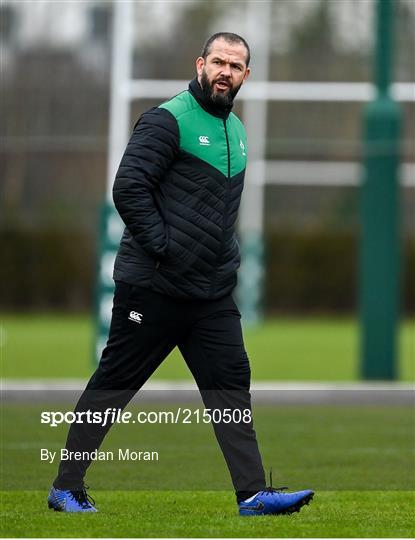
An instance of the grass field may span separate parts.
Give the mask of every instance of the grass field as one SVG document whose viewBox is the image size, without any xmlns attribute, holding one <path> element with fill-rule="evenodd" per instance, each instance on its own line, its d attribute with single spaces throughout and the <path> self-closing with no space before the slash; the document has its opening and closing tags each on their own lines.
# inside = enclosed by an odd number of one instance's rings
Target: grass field
<svg viewBox="0 0 415 540">
<path fill-rule="evenodd" d="M 248 328 L 245 332 L 245 344 L 251 360 L 252 375 L 254 380 L 350 381 L 358 380 L 358 330 L 356 320 L 334 318 L 275 318 L 256 328 Z M 50 315 L 26 316 L 4 315 L 0 317 L 2 328 L 0 373 L 2 377 L 25 378 L 88 377 L 92 372 L 93 322 L 89 316 Z M 401 329 L 399 342 L 400 348 L 399 374 L 402 381 L 413 381 L 415 377 L 415 320 L 404 322 Z M 176 349 L 153 376 L 165 379 L 182 379 L 191 377 L 179 353 Z"/>
<path fill-rule="evenodd" d="M 413 518 L 414 493 L 394 492 L 319 492 L 310 506 L 305 507 L 300 513 L 289 516 L 269 516 L 249 518 L 242 518 L 237 515 L 233 497 L 229 492 L 107 492 L 97 492 L 100 513 L 80 516 L 51 512 L 45 506 L 45 492 L 2 493 L 2 506 L 4 510 L 4 518 L 1 523 L 0 535 L 9 537 L 230 537 L 413 537 L 415 530 Z M 20 503 L 16 507 L 16 498 Z"/>
<path fill-rule="evenodd" d="M 339 406 L 284 407 L 260 406 L 255 408 L 255 425 L 265 466 L 273 465 L 274 485 L 288 485 L 292 490 L 310 487 L 316 491 L 315 500 L 298 515 L 247 519 L 237 517 L 229 475 L 209 425 L 117 425 L 111 431 L 101 449 L 109 451 L 117 448 L 158 449 L 160 456 L 159 462 L 131 462 L 107 461 L 93 463 L 87 478 L 100 511 L 99 515 L 71 516 L 56 514 L 46 509 L 45 498 L 58 464 L 40 463 L 39 448 L 45 446 L 55 451 L 64 444 L 67 426 L 52 428 L 40 424 L 40 411 L 46 408 L 39 404 L 9 404 L 3 407 L 2 468 L 2 536 L 51 537 L 120 537 L 124 536 L 241 537 L 410 537 L 414 534 L 413 505 L 415 501 L 413 410 L 409 407 Z M 48 404 L 47 410 L 70 410 L 70 404 Z M 145 408 L 168 410 L 169 405 L 153 405 Z M 128 410 L 137 411 L 139 406 L 134 405 Z"/>
<path fill-rule="evenodd" d="M 358 406 L 321 405 L 308 406 L 254 405 L 254 421 L 265 469 L 273 468 L 273 478 L 278 485 L 287 485 L 292 489 L 301 489 L 305 484 L 317 490 L 415 490 L 415 433 L 413 427 L 414 414 L 410 406 Z M 132 490 L 225 490 L 231 487 L 228 471 L 209 424 L 198 423 L 195 419 L 192 423 L 116 424 L 105 440 L 101 450 L 114 451 L 115 459 L 111 461 L 96 461 L 89 471 L 87 481 L 94 489 Z M 68 425 L 62 424 L 56 428 L 40 422 L 40 411 L 73 411 L 73 402 L 63 403 L 4 403 L 2 410 L 2 489 L 28 490 L 47 489 L 56 472 L 57 460 L 51 464 L 40 460 L 40 447 L 57 451 L 64 446 Z M 154 451 L 159 452 L 159 460 L 150 462 L 120 461 L 117 456 L 117 448 Z M 178 404 L 132 404 L 128 409 L 135 414 L 139 411 L 176 411 Z M 186 405 L 193 409 L 198 408 L 196 403 Z"/>
<path fill-rule="evenodd" d="M 288 485 L 292 490 L 310 487 L 316 491 L 316 499 L 299 514 L 277 517 L 241 518 L 237 514 L 228 472 L 212 433 L 211 426 L 144 425 L 136 426 L 116 426 L 105 440 L 102 450 L 121 448 L 154 449 L 160 451 L 160 461 L 153 463 L 96 462 L 91 468 L 87 478 L 100 513 L 92 515 L 64 515 L 47 510 L 45 499 L 58 465 L 40 462 L 39 451 L 42 446 L 56 451 L 64 445 L 67 428 L 66 424 L 54 429 L 40 424 L 40 410 L 72 410 L 74 404 L 4 403 L 2 409 L 1 456 L 1 535 L 8 537 L 413 537 L 415 533 L 413 510 L 415 499 L 414 417 L 412 408 L 403 406 L 255 406 L 255 425 L 266 470 L 273 466 L 275 485 Z M 276 318 L 245 332 L 246 346 L 250 356 L 254 380 L 354 381 L 358 379 L 358 335 L 355 320 L 332 318 L 296 319 Z M 93 326 L 91 318 L 83 316 L 48 315 L 19 317 L 2 316 L 1 355 L 1 376 L 17 378 L 88 377 L 92 370 Z M 400 380 L 414 381 L 415 321 L 405 323 L 400 332 Z M 188 379 L 189 374 L 179 354 L 174 352 L 155 375 L 162 379 Z M 152 404 L 151 409 L 170 410 L 168 404 Z"/>
</svg>

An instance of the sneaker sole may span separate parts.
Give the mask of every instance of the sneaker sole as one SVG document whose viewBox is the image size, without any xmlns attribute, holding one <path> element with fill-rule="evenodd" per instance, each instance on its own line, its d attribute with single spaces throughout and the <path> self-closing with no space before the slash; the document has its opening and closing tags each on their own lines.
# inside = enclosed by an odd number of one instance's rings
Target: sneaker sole
<svg viewBox="0 0 415 540">
<path fill-rule="evenodd" d="M 60 508 L 56 508 L 52 503 L 48 502 L 48 508 L 51 509 L 52 509 L 57 512 L 61 512 L 64 511 Z"/>
<path fill-rule="evenodd" d="M 49 509 L 53 509 L 56 512 L 63 512 L 65 511 L 61 508 L 58 508 L 53 505 L 52 503 L 48 502 L 48 507 Z M 75 512 L 66 512 L 69 513 L 77 513 Z M 91 513 L 95 513 L 96 511 L 95 509 L 95 512 L 88 512 Z M 81 512 L 84 513 L 86 512 Z"/>
<path fill-rule="evenodd" d="M 299 512 L 302 507 L 309 504 L 313 498 L 314 497 L 314 493 L 310 493 L 312 494 L 308 495 L 294 505 L 293 505 L 282 511 L 276 513 L 271 515 L 288 515 L 297 512 Z"/>
</svg>

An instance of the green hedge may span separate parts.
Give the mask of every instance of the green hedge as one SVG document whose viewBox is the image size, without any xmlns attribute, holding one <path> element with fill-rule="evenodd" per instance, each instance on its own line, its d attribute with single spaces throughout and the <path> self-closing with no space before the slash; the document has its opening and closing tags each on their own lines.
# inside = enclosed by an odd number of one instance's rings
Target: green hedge
<svg viewBox="0 0 415 540">
<path fill-rule="evenodd" d="M 353 232 L 332 232 L 321 229 L 307 231 L 281 230 L 269 231 L 266 237 L 266 257 L 265 306 L 266 310 L 291 311 L 332 311 L 349 312 L 357 308 L 358 256 L 358 235 Z M 411 238 L 403 242 L 404 259 L 402 305 L 406 312 L 415 312 L 415 240 Z"/>
<path fill-rule="evenodd" d="M 42 230 L 13 229 L 0 231 L 2 262 L 0 266 L 0 308 L 8 310 L 82 310 L 91 309 L 93 302 L 96 261 L 96 238 L 82 231 Z M 349 312 L 357 308 L 357 234 L 350 232 L 328 232 L 324 230 L 297 231 L 290 229 L 284 230 L 269 230 L 266 236 L 266 257 L 265 306 L 267 311 L 307 312 L 326 311 Z M 415 238 L 404 242 L 405 265 L 402 305 L 407 313 L 415 311 Z"/>
<path fill-rule="evenodd" d="M 9 310 L 69 310 L 78 311 L 88 309 L 92 306 L 95 268 L 95 240 L 82 231 L 8 229 L 0 231 L 0 239 L 3 262 L 0 266 L 0 288 L 1 308 Z"/>
</svg>

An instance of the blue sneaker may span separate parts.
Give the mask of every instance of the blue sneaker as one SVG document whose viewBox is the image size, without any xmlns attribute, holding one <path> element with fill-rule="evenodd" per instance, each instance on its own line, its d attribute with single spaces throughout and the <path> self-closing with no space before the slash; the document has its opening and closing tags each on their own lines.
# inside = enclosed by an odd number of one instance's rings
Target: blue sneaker
<svg viewBox="0 0 415 540">
<path fill-rule="evenodd" d="M 311 490 L 306 490 L 290 493 L 284 493 L 281 491 L 288 488 L 283 487 L 275 489 L 271 487 L 259 492 L 246 500 L 238 503 L 240 516 L 247 516 L 289 514 L 299 512 L 301 507 L 309 504 L 315 493 Z"/>
<path fill-rule="evenodd" d="M 56 511 L 65 512 L 97 512 L 97 509 L 92 505 L 96 503 L 93 498 L 88 495 L 86 491 L 87 487 L 85 485 L 82 490 L 78 491 L 68 490 L 60 490 L 52 487 L 48 496 L 48 507 Z"/>
</svg>

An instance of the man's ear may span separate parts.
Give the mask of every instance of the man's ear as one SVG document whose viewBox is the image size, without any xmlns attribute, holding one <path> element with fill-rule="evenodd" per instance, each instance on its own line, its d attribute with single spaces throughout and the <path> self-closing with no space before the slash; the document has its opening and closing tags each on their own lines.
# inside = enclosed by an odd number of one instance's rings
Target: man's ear
<svg viewBox="0 0 415 540">
<path fill-rule="evenodd" d="M 205 61 L 203 57 L 198 57 L 196 60 L 196 68 L 198 76 L 199 77 L 201 77 L 203 68 L 205 63 Z"/>
<path fill-rule="evenodd" d="M 250 68 L 248 67 L 246 70 L 243 80 L 244 83 L 248 78 L 251 72 Z"/>
</svg>

